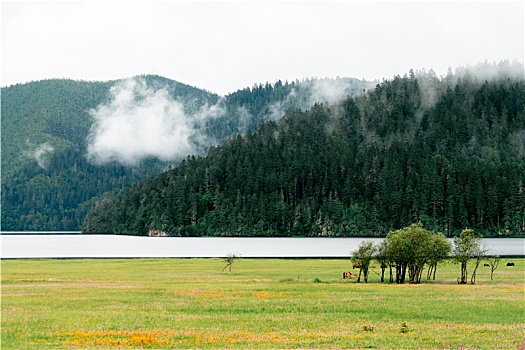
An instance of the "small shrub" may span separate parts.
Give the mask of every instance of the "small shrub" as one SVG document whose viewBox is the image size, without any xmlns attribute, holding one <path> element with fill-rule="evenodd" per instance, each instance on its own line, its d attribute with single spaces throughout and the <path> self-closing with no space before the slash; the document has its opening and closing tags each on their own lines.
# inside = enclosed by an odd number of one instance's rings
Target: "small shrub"
<svg viewBox="0 0 525 350">
<path fill-rule="evenodd" d="M 365 332 L 373 332 L 374 328 L 371 324 L 367 324 L 369 325 L 364 325 L 360 328 Z"/>
<path fill-rule="evenodd" d="M 403 322 L 401 325 L 401 327 L 400 332 L 403 333 L 407 333 L 411 331 L 409 327 L 406 322 Z"/>
<path fill-rule="evenodd" d="M 294 279 L 292 278 L 285 278 L 287 279 L 282 279 L 278 281 L 282 283 L 287 282 L 294 282 Z"/>
<path fill-rule="evenodd" d="M 314 278 L 313 282 L 316 283 L 322 283 L 321 278 L 320 280 L 317 276 L 316 278 Z"/>
</svg>

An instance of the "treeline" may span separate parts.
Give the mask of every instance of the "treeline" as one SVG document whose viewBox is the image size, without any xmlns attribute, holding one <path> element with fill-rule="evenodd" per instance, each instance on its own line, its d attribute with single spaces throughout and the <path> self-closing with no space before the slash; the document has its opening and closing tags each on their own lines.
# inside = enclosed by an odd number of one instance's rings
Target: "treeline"
<svg viewBox="0 0 525 350">
<path fill-rule="evenodd" d="M 151 180 L 136 184 L 113 198 L 100 201 L 83 223 L 83 232 L 146 235 L 155 231 L 180 236 L 383 236 L 389 232 L 420 221 L 428 229 L 452 236 L 469 226 L 484 235 L 523 235 L 525 231 L 525 87 L 523 79 L 497 78 L 480 81 L 466 74 L 439 79 L 432 72 L 411 72 L 407 75 L 382 82 L 371 92 L 332 104 L 317 104 L 309 109 L 289 112 L 280 120 L 263 122 L 256 132 L 231 138 L 224 146 L 210 148 L 207 157 L 189 157 L 174 168 Z"/>
</svg>

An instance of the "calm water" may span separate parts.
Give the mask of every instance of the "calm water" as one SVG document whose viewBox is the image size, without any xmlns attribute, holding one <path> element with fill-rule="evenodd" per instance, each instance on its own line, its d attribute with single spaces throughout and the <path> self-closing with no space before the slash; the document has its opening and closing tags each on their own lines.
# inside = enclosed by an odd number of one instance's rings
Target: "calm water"
<svg viewBox="0 0 525 350">
<path fill-rule="evenodd" d="M 355 250 L 361 241 L 368 240 L 379 242 L 381 238 L 243 238 L 212 238 L 146 237 L 99 235 L 69 235 L 65 234 L 49 235 L 9 235 L 3 234 L 0 238 L 1 248 L 1 258 L 136 258 L 159 257 L 223 257 L 229 253 L 239 254 L 243 257 L 273 257 L 277 258 L 292 257 L 349 257 L 351 251 Z M 525 238 L 489 238 L 483 240 L 483 244 L 489 249 L 489 254 L 495 254 L 503 256 L 525 256 Z"/>
</svg>

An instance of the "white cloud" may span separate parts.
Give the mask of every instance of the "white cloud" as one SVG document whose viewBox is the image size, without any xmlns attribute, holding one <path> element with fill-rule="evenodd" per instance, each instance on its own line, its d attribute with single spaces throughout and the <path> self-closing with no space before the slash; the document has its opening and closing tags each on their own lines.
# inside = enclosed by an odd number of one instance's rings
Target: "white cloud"
<svg viewBox="0 0 525 350">
<path fill-rule="evenodd" d="M 107 103 L 99 106 L 89 112 L 94 120 L 88 139 L 88 159 L 95 164 L 101 164 L 114 161 L 127 165 L 133 165 L 148 157 L 154 157 L 165 161 L 179 159 L 187 155 L 197 153 L 199 145 L 215 143 L 202 133 L 202 127 L 208 118 L 214 118 L 222 113 L 219 105 L 201 107 L 195 114 L 190 115 L 186 114 L 182 103 L 172 99 L 166 89 L 153 90 L 141 79 L 128 79 L 117 84 L 111 88 L 111 100 Z"/>
<path fill-rule="evenodd" d="M 146 84 L 145 79 L 133 78 L 119 82 L 110 89 L 110 100 L 89 111 L 93 122 L 88 138 L 87 158 L 94 164 L 102 164 L 113 161 L 126 165 L 134 165 L 147 158 L 152 157 L 165 161 L 180 159 L 190 154 L 203 153 L 210 145 L 215 145 L 219 142 L 205 133 L 207 121 L 225 116 L 227 112 L 223 98 L 213 105 L 204 105 L 199 108 L 189 108 L 182 102 L 171 97 L 167 87 L 154 89 Z M 310 109 L 315 102 L 333 103 L 347 95 L 359 94 L 361 84 L 349 79 L 321 79 L 319 80 L 307 80 L 297 86 L 300 91 L 293 90 L 283 101 L 269 106 L 268 115 L 263 116 L 264 119 L 279 120 L 289 109 Z M 243 105 L 235 110 L 237 132 L 243 134 L 247 132 L 250 124 L 254 118 Z"/>
</svg>

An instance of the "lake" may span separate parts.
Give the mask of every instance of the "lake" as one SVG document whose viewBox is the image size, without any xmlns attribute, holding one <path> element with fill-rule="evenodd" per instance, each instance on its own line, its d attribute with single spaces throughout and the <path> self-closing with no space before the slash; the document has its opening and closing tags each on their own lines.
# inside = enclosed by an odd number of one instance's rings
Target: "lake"
<svg viewBox="0 0 525 350">
<path fill-rule="evenodd" d="M 363 240 L 371 240 L 376 243 L 380 242 L 382 238 L 256 238 L 252 237 L 242 238 L 202 237 L 151 237 L 107 235 L 54 234 L 50 235 L 26 235 L 2 234 L 0 238 L 1 250 L 1 258 L 7 259 L 16 258 L 160 258 L 223 257 L 230 253 L 235 253 L 247 258 L 342 258 L 349 257 L 351 251 L 355 250 Z M 483 244 L 490 250 L 487 254 L 505 256 L 525 256 L 525 238 L 488 238 L 483 240 Z"/>
</svg>

